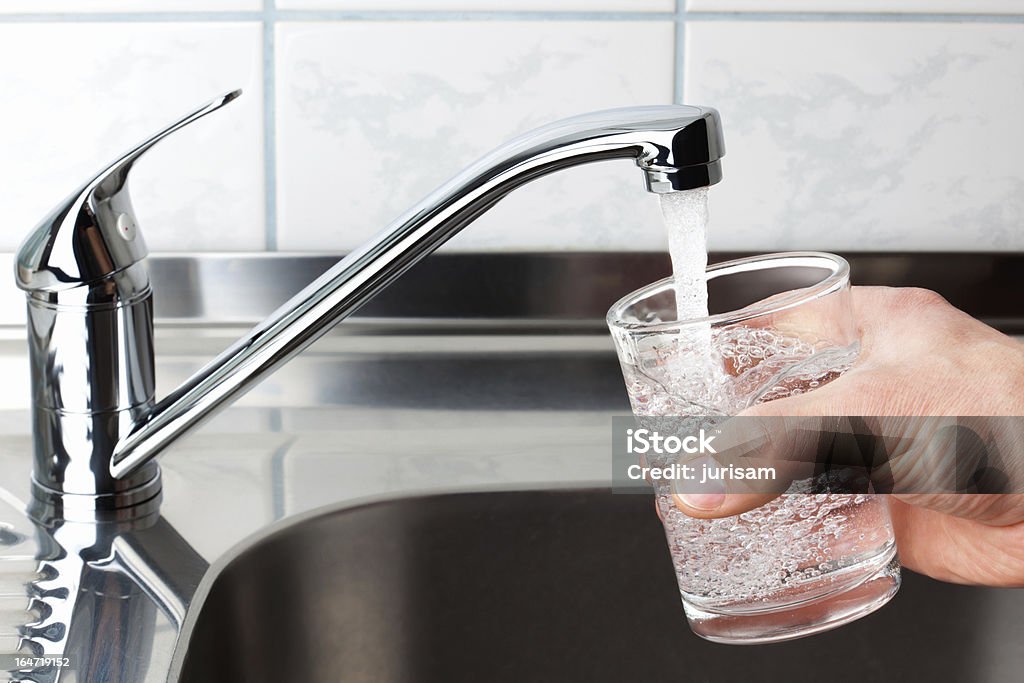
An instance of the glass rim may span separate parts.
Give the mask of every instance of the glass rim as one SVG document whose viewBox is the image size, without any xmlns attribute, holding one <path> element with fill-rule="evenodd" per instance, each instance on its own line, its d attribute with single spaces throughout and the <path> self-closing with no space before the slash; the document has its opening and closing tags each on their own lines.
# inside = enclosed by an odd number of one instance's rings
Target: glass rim
<svg viewBox="0 0 1024 683">
<path fill-rule="evenodd" d="M 637 289 L 618 300 L 608 311 L 606 321 L 609 327 L 629 332 L 652 332 L 667 331 L 698 324 L 723 325 L 733 324 L 783 311 L 840 290 L 849 282 L 850 265 L 843 257 L 827 252 L 803 251 L 792 251 L 752 256 L 709 265 L 706 270 L 709 280 L 722 276 L 782 267 L 801 267 L 824 268 L 831 271 L 828 275 L 813 285 L 784 293 L 766 303 L 757 302 L 736 310 L 702 317 L 653 322 L 628 322 L 622 319 L 622 313 L 627 308 L 674 285 L 674 277 L 670 276 Z"/>
</svg>

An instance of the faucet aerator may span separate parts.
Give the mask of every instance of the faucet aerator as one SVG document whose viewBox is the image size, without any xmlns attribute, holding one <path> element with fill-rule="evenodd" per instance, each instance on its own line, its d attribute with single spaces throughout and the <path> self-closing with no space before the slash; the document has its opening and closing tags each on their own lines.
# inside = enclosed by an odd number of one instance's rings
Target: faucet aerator
<svg viewBox="0 0 1024 683">
<path fill-rule="evenodd" d="M 678 168 L 648 167 L 644 168 L 645 187 L 650 193 L 662 194 L 690 190 L 713 185 L 721 181 L 722 177 L 721 162 L 717 160 L 710 163 Z"/>
</svg>

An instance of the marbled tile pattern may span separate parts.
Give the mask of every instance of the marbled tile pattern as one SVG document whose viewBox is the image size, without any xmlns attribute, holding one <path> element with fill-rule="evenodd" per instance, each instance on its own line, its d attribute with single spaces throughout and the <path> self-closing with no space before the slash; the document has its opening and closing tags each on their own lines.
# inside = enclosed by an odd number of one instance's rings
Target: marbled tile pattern
<svg viewBox="0 0 1024 683">
<path fill-rule="evenodd" d="M 714 12 L 737 11 L 762 12 L 896 12 L 919 13 L 1019 13 L 1024 9 L 1019 0 L 801 0 L 685 0 L 687 11 L 705 11 Z"/>
<path fill-rule="evenodd" d="M 726 122 L 725 182 L 713 191 L 711 246 L 716 249 L 1017 250 L 1024 248 L 1024 143 L 1016 124 L 1024 105 L 1024 0 L 678 0 L 687 11 L 673 15 L 675 0 L 63 0 L 0 0 L 0 186 L 5 189 L 7 229 L 0 235 L 0 252 L 11 253 L 42 216 L 103 164 L 188 109 L 222 91 L 242 86 L 243 99 L 154 149 L 134 172 L 133 193 L 147 243 L 153 251 L 286 250 L 338 251 L 356 247 L 474 159 L 517 133 L 586 110 L 683 100 L 718 107 Z M 641 177 L 627 161 L 564 171 L 516 192 L 443 248 L 468 250 L 609 250 L 665 248 L 657 199 L 642 190 Z"/>
<path fill-rule="evenodd" d="M 685 100 L 717 106 L 723 115 L 728 151 L 724 164 L 725 182 L 712 190 L 712 247 L 720 249 L 981 250 L 1024 250 L 1024 136 L 1020 134 L 1021 107 L 1024 102 L 1024 24 L 998 24 L 697 21 L 686 28 Z"/>
<path fill-rule="evenodd" d="M 239 86 L 245 90 L 244 96 L 221 111 L 176 134 L 147 153 L 132 173 L 132 193 L 143 234 L 151 250 L 257 250 L 265 247 L 263 170 L 261 26 L 257 23 L 100 23 L 0 23 L 0 91 L 4 98 L 0 113 L 0 182 L 5 198 L 5 227 L 0 233 L 0 250 L 11 251 L 50 210 L 106 164 L 185 113 L 217 95 Z"/>
<path fill-rule="evenodd" d="M 277 26 L 277 73 L 278 235 L 281 249 L 346 249 L 360 244 L 476 158 L 515 135 L 555 119 L 595 109 L 672 101 L 672 22 L 483 22 L 377 22 L 287 23 Z M 477 249 L 620 249 L 663 248 L 657 199 L 642 190 L 642 176 L 630 162 L 622 161 L 563 171 L 518 190 L 451 242 L 446 248 Z"/>
</svg>

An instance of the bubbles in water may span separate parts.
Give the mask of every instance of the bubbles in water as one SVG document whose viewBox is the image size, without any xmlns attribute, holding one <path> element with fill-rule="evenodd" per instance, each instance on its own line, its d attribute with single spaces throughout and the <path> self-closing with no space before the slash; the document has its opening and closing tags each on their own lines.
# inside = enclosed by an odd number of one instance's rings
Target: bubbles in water
<svg viewBox="0 0 1024 683">
<path fill-rule="evenodd" d="M 721 604 L 756 601 L 767 604 L 781 593 L 811 582 L 830 581 L 844 571 L 888 553 L 893 543 L 892 530 L 881 513 L 886 503 L 873 496 L 815 493 L 814 480 L 794 482 L 786 494 L 761 507 L 730 518 L 696 521 L 677 509 L 667 483 L 657 484 L 658 512 L 663 521 L 681 591 L 689 601 Z M 821 349 L 813 343 L 772 329 L 738 326 L 714 329 L 708 323 L 683 326 L 678 334 L 654 336 L 640 351 L 638 365 L 622 365 L 635 415 L 674 416 L 733 415 L 752 405 L 812 391 L 841 375 L 856 359 L 857 347 Z M 707 188 L 661 195 L 673 269 L 678 321 L 708 317 L 707 266 Z"/>
<path fill-rule="evenodd" d="M 879 525 L 881 499 L 845 494 L 814 494 L 811 480 L 793 483 L 788 493 L 765 505 L 736 517 L 696 521 L 677 509 L 667 491 L 659 492 L 658 503 L 680 588 L 692 600 L 723 603 L 763 600 L 788 589 L 799 588 L 801 583 L 846 569 L 887 553 L 893 541 L 891 529 L 879 535 L 873 545 L 858 552 L 848 538 L 861 529 Z"/>
<path fill-rule="evenodd" d="M 771 600 L 780 593 L 864 567 L 871 571 L 874 559 L 890 552 L 894 536 L 881 511 L 885 504 L 875 496 L 815 493 L 815 481 L 795 481 L 786 494 L 761 507 L 727 519 L 695 520 L 676 509 L 670 490 L 658 488 L 658 502 L 681 590 L 691 602 L 722 603 Z M 724 370 L 716 383 L 701 382 L 691 373 L 678 373 L 677 363 L 695 363 L 691 339 L 674 340 L 641 369 L 626 367 L 628 391 L 636 414 L 670 416 L 734 414 L 751 405 L 799 393 L 830 382 L 847 370 L 856 358 L 857 347 L 821 349 L 773 329 L 736 326 L 712 331 L 709 357 Z"/>
<path fill-rule="evenodd" d="M 801 393 L 826 384 L 846 371 L 856 359 L 857 346 L 817 349 L 808 342 L 782 334 L 772 329 L 736 326 L 712 330 L 707 347 L 702 346 L 700 339 L 688 336 L 662 337 L 652 352 L 644 355 L 639 366 L 623 366 L 629 396 L 636 415 L 684 415 L 735 414 L 752 405 Z"/>
</svg>

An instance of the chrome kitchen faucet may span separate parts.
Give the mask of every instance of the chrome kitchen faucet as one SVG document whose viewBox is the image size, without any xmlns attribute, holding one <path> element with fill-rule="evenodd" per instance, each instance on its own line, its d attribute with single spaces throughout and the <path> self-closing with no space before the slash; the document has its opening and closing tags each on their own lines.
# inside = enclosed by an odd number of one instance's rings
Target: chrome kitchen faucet
<svg viewBox="0 0 1024 683">
<path fill-rule="evenodd" d="M 161 139 L 238 98 L 238 90 L 214 100 L 150 138 L 101 171 L 48 215 L 19 248 L 16 266 L 17 285 L 26 292 L 33 399 L 34 464 L 33 491 L 39 503 L 58 503 L 65 511 L 115 510 L 154 500 L 160 493 L 160 472 L 154 458 L 170 444 L 243 394 L 342 320 L 517 187 L 554 171 L 591 162 L 622 158 L 636 160 L 649 192 L 666 193 L 712 185 L 720 181 L 724 148 L 719 117 L 715 109 L 675 105 L 628 108 L 586 114 L 546 125 L 500 146 L 428 196 L 367 244 L 348 255 L 171 393 L 158 402 L 155 392 L 153 336 L 153 295 L 146 261 L 147 251 L 129 196 L 128 181 L 134 162 Z"/>
</svg>

